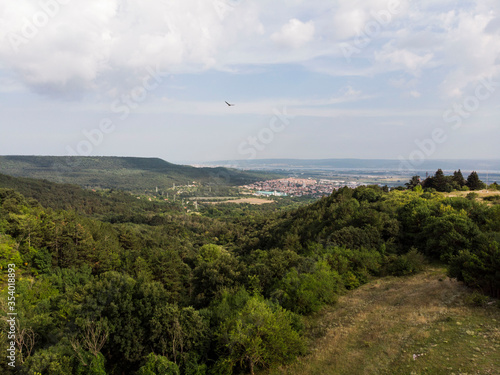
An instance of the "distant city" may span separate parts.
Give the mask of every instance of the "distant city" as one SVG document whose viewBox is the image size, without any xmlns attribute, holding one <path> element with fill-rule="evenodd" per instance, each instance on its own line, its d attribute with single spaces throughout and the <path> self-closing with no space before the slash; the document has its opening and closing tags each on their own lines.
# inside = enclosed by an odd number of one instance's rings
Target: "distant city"
<svg viewBox="0 0 500 375">
<path fill-rule="evenodd" d="M 323 179 L 317 180 L 310 178 L 305 179 L 292 177 L 290 178 L 272 180 L 262 181 L 240 187 L 248 190 L 257 196 L 286 196 L 297 197 L 306 196 L 319 197 L 329 195 L 335 190 L 341 187 L 346 186 L 354 188 L 363 184 L 355 182 L 340 180 L 331 180 Z"/>
</svg>

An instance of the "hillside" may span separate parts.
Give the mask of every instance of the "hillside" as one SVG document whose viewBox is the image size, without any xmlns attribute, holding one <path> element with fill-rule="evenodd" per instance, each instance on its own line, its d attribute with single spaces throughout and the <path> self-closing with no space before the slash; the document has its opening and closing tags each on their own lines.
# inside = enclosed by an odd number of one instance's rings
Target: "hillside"
<svg viewBox="0 0 500 375">
<path fill-rule="evenodd" d="M 388 192 L 377 186 L 342 189 L 311 204 L 282 207 L 264 204 L 257 209 L 244 209 L 228 204 L 219 210 L 199 207 L 197 211 L 187 210 L 184 204 L 113 191 L 92 192 L 70 185 L 1 176 L 13 189 L 0 188 L 0 268 L 11 271 L 0 274 L 0 310 L 7 311 L 7 295 L 15 299 L 15 309 L 25 330 L 19 331 L 20 339 L 31 344 L 18 350 L 20 373 L 48 375 L 82 374 L 119 375 L 124 374 L 165 373 L 162 368 L 170 367 L 175 375 L 250 374 L 271 369 L 292 374 L 408 374 L 471 373 L 498 373 L 498 300 L 500 296 L 500 204 L 485 204 L 469 198 L 445 197 L 443 193 L 395 190 Z M 7 290 L 8 275 L 16 274 L 16 293 Z M 0 359 L 1 373 L 9 373 L 6 357 Z M 427 268 L 426 261 L 442 264 L 441 268 Z M 0 339 L 0 350 L 7 351 L 9 343 Z M 7 322 L 0 319 L 0 331 L 7 332 Z M 99 346 L 89 341 L 89 335 L 99 339 Z M 472 294 L 465 285 L 483 293 Z M 44 205 L 32 200 L 36 196 Z"/>
<path fill-rule="evenodd" d="M 224 168 L 197 168 L 189 166 L 173 164 L 158 158 L 114 157 L 90 157 L 24 156 L 0 156 L 0 173 L 17 177 L 26 177 L 47 180 L 60 183 L 70 183 L 89 188 L 112 188 L 133 191 L 150 191 L 172 187 L 173 184 L 180 185 L 190 184 L 194 181 L 205 184 L 231 186 L 235 186 L 273 177 L 271 174 L 247 172 Z"/>
<path fill-rule="evenodd" d="M 316 334 L 310 355 L 302 358 L 295 364 L 278 370 L 261 372 L 267 374 L 307 375 L 312 374 L 350 375 L 355 374 L 498 374 L 500 367 L 500 310 L 495 301 L 485 302 L 483 306 L 474 306 L 475 295 L 461 284 L 446 277 L 444 269 L 431 267 L 423 273 L 405 278 L 388 277 L 375 280 L 340 298 L 337 306 L 330 306 L 308 320 L 308 329 Z"/>
<path fill-rule="evenodd" d="M 74 211 L 79 214 L 89 216 L 104 218 L 108 220 L 113 217 L 124 216 L 150 215 L 163 210 L 175 211 L 179 209 L 169 202 L 149 201 L 145 199 L 139 200 L 134 196 L 129 193 L 118 190 L 106 192 L 96 192 L 80 188 L 79 186 L 70 184 L 60 184 L 45 180 L 41 180 L 29 178 L 15 177 L 0 174 L 0 189 L 12 189 L 17 191 L 27 198 L 35 200 L 44 207 L 56 210 L 65 210 Z"/>
</svg>

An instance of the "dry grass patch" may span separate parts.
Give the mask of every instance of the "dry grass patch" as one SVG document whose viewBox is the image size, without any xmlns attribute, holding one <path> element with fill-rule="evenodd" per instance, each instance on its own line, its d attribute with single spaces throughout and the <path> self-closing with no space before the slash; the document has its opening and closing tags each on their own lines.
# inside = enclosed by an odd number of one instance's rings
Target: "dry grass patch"
<svg viewBox="0 0 500 375">
<path fill-rule="evenodd" d="M 260 205 L 265 204 L 274 203 L 274 200 L 271 200 L 259 198 L 238 198 L 240 199 L 236 199 L 220 201 L 205 202 L 203 203 L 214 204 L 220 204 L 233 203 L 238 204 L 247 203 L 256 205 Z"/>
<path fill-rule="evenodd" d="M 466 197 L 468 194 L 473 193 L 477 194 L 478 201 L 486 203 L 489 206 L 500 203 L 500 191 L 496 190 L 477 190 L 475 191 L 456 191 L 449 193 L 445 193 L 445 197 Z"/>
<path fill-rule="evenodd" d="M 490 196 L 499 195 L 500 191 L 496 190 L 490 190 L 483 189 L 483 190 L 463 191 L 454 191 L 450 193 L 445 193 L 445 196 L 450 197 L 465 197 L 470 193 L 474 193 L 478 194 L 479 197 L 486 197 Z"/>
<path fill-rule="evenodd" d="M 466 298 L 471 292 L 458 282 L 446 278 L 444 268 L 430 268 L 417 276 L 401 278 L 388 277 L 376 280 L 340 298 L 337 305 L 326 308 L 320 313 L 308 318 L 307 325 L 312 344 L 311 353 L 293 365 L 264 372 L 270 374 L 350 374 L 500 374 L 500 309 L 492 304 L 485 307 L 476 307 L 466 304 Z"/>
</svg>

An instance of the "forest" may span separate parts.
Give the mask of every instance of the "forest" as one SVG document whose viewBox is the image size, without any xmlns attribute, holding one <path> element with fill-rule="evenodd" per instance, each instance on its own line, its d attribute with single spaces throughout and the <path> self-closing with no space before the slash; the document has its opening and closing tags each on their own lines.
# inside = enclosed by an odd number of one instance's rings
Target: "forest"
<svg viewBox="0 0 500 375">
<path fill-rule="evenodd" d="M 264 179 L 270 179 L 278 175 L 265 172 L 244 171 L 220 167 L 214 168 L 197 168 L 185 165 L 174 164 L 158 158 L 118 157 L 44 156 L 0 156 L 0 173 L 11 176 L 37 178 L 59 183 L 71 183 L 89 189 L 117 189 L 134 192 L 154 191 L 158 188 L 162 191 L 174 185 L 186 185 L 195 182 L 204 184 L 208 186 L 215 185 L 219 188 L 246 184 Z"/>
<path fill-rule="evenodd" d="M 450 197 L 445 193 L 454 190 L 475 190 L 485 186 L 473 173 L 466 180 L 459 172 L 447 177 L 439 170 L 429 179 L 412 178 L 403 189 L 389 189 L 377 186 L 343 188 L 313 202 L 288 201 L 282 205 L 200 207 L 199 212 L 186 212 L 179 203 L 140 200 L 126 192 L 112 190 L 93 192 L 74 186 L 43 181 L 0 176 L 0 264 L 3 295 L 0 306 L 3 318 L 14 305 L 16 315 L 16 367 L 12 369 L 6 356 L 0 357 L 1 373 L 24 374 L 100 374 L 179 374 L 194 375 L 250 373 L 292 362 L 309 351 L 303 319 L 373 278 L 391 275 L 401 277 L 417 273 L 429 262 L 439 262 L 447 266 L 449 276 L 491 297 L 500 298 L 500 199 L 480 200 L 473 191 L 464 197 Z M 9 320 L 0 320 L 2 353 L 9 352 Z M 15 292 L 9 293 L 8 272 L 15 268 Z"/>
</svg>

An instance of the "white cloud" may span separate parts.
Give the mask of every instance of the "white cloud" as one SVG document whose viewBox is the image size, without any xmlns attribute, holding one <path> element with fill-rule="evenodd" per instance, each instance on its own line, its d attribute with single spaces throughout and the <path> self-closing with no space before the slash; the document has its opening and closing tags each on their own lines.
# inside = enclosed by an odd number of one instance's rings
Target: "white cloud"
<svg viewBox="0 0 500 375">
<path fill-rule="evenodd" d="M 348 3 L 343 6 L 341 5 L 339 9 L 335 11 L 333 18 L 333 25 L 335 25 L 335 32 L 336 36 L 340 39 L 348 38 L 360 35 L 365 25 L 368 20 L 368 16 L 365 10 L 361 7 L 353 7 L 348 5 Z"/>
<path fill-rule="evenodd" d="M 18 82 L 38 92 L 65 95 L 93 90 L 100 93 L 119 92 L 121 88 L 136 85 L 143 77 L 148 67 L 160 67 L 173 73 L 200 72 L 209 69 L 237 72 L 254 65 L 301 63 L 308 69 L 329 75 L 371 77 L 388 72 L 396 72 L 421 80 L 426 72 L 438 67 L 443 70 L 442 81 L 433 81 L 445 96 L 459 95 L 482 75 L 499 75 L 500 45 L 500 4 L 495 0 L 487 0 L 463 3 L 447 0 L 400 1 L 396 12 L 390 13 L 387 0 L 311 0 L 307 2 L 296 0 L 257 1 L 207 0 L 161 1 L 157 0 L 86 0 L 83 8 L 79 2 L 56 0 L 19 0 L 0 2 L 0 71 L 17 74 Z M 356 63 L 347 62 L 338 47 L 339 43 L 356 40 L 372 22 L 380 22 L 380 32 L 369 36 L 369 42 L 356 56 Z M 55 8 L 41 8 L 42 4 L 57 4 Z M 39 24 L 35 31 L 29 25 Z M 276 48 L 276 43 L 289 48 Z"/>
<path fill-rule="evenodd" d="M 70 2 L 65 5 L 53 0 L 54 7 L 46 10 L 36 0 L 20 0 L 15 2 L 3 2 L 0 6 L 0 19 L 4 21 L 0 25 L 0 39 L 5 40 L 0 45 L 0 60 L 7 68 L 16 72 L 22 82 L 36 90 L 48 92 L 83 91 L 101 86 L 114 86 L 129 81 L 140 79 L 147 67 L 159 65 L 174 72 L 199 71 L 218 64 L 218 54 L 248 35 L 263 33 L 253 6 L 243 4 L 225 9 L 225 13 L 215 6 L 216 2 L 200 0 L 187 0 L 180 2 L 145 0 L 109 0 L 87 0 L 83 8 L 79 2 Z"/>
<path fill-rule="evenodd" d="M 500 72 L 500 66 L 495 62 L 500 53 L 500 40 L 497 35 L 491 33 L 486 31 L 492 20 L 495 20 L 494 14 L 490 12 L 486 13 L 479 13 L 477 9 L 472 12 L 461 12 L 457 14 L 455 24 L 449 27 L 447 33 L 443 37 L 442 61 L 449 68 L 449 72 L 441 84 L 441 89 L 444 96 L 458 96 L 463 95 L 468 86 L 475 85 L 480 78 L 486 76 L 497 76 Z"/>
<path fill-rule="evenodd" d="M 419 55 L 407 49 L 399 49 L 395 47 L 393 42 L 386 44 L 381 51 L 375 52 L 375 60 L 379 63 L 384 65 L 385 70 L 403 70 L 412 75 L 419 76 L 424 68 L 432 61 L 433 55 L 432 53 L 428 53 L 421 55 Z"/>
<path fill-rule="evenodd" d="M 271 35 L 271 39 L 275 42 L 281 44 L 294 48 L 300 47 L 312 40 L 315 30 L 314 23 L 311 21 L 304 23 L 297 19 L 293 18 L 286 24 L 281 28 L 280 32 L 275 33 Z"/>
</svg>

